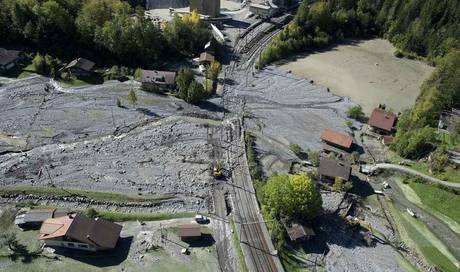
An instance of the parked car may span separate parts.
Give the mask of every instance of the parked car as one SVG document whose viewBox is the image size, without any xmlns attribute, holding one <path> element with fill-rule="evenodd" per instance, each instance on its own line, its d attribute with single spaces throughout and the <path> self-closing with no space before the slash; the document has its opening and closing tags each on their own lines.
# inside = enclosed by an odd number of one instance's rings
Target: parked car
<svg viewBox="0 0 460 272">
<path fill-rule="evenodd" d="M 205 224 L 209 222 L 209 220 L 206 216 L 197 214 L 196 216 L 195 214 L 195 221 L 200 224 Z"/>
</svg>

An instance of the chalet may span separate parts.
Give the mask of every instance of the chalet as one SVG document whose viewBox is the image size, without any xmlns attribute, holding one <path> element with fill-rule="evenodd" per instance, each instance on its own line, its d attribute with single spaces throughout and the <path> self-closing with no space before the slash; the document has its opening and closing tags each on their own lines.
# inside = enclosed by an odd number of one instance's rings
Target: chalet
<svg viewBox="0 0 460 272">
<path fill-rule="evenodd" d="M 51 218 L 44 221 L 40 229 L 39 236 L 39 240 L 42 240 L 46 246 L 55 247 L 61 247 L 89 251 L 96 251 L 109 250 L 115 248 L 119 238 L 122 226 L 99 218 L 92 219 L 79 214 L 74 214 L 56 218 Z"/>
<path fill-rule="evenodd" d="M 313 229 L 309 228 L 297 223 L 290 224 L 292 225 L 286 227 L 287 232 L 289 237 L 291 241 L 295 242 L 299 242 L 308 240 L 310 237 L 315 235 L 315 233 Z"/>
<path fill-rule="evenodd" d="M 345 134 L 330 130 L 326 129 L 328 130 L 325 130 L 321 133 L 320 138 L 326 145 L 323 145 L 323 148 L 327 151 L 335 151 L 333 148 L 336 148 L 343 151 L 350 152 L 352 148 L 353 142 L 353 138 Z M 327 145 L 334 147 L 330 149 Z"/>
<path fill-rule="evenodd" d="M 18 214 L 15 218 L 14 222 L 18 227 L 23 228 L 30 228 L 39 227 L 46 220 L 50 218 L 62 217 L 68 214 L 68 211 L 64 210 L 52 209 L 32 209 L 28 211 Z"/>
<path fill-rule="evenodd" d="M 204 52 L 200 54 L 199 64 L 200 63 L 202 65 L 210 65 L 215 59 L 214 55 L 208 52 Z"/>
<path fill-rule="evenodd" d="M 13 50 L 9 50 L 2 48 L 0 48 L 0 73 L 6 72 L 14 68 L 23 57 L 23 53 L 21 51 Z"/>
<path fill-rule="evenodd" d="M 438 129 L 446 132 L 450 132 L 453 131 L 458 122 L 460 122 L 460 109 L 457 109 L 453 108 L 449 111 L 445 111 L 441 112 L 439 119 L 438 125 Z"/>
<path fill-rule="evenodd" d="M 197 224 L 183 224 L 178 226 L 178 235 L 181 239 L 183 241 L 193 241 L 198 239 L 201 238 L 202 234 L 201 230 L 201 226 Z"/>
<path fill-rule="evenodd" d="M 382 109 L 378 108 L 377 108 L 373 110 L 369 119 L 368 124 L 375 132 L 386 135 L 393 134 L 397 119 L 397 115 L 391 112 L 388 112 Z"/>
<path fill-rule="evenodd" d="M 141 70 L 141 80 L 142 88 L 148 90 L 152 90 L 152 88 L 156 88 L 157 87 L 161 89 L 162 90 L 173 89 L 175 86 L 176 73 L 174 72 L 165 71 L 147 70 Z"/>
<path fill-rule="evenodd" d="M 79 58 L 72 61 L 63 68 L 62 70 L 66 71 L 71 74 L 77 76 L 89 76 L 92 72 L 95 65 L 95 63 L 89 60 L 83 58 Z"/>
<path fill-rule="evenodd" d="M 337 177 L 341 178 L 342 180 L 346 181 L 350 180 L 352 170 L 350 165 L 347 163 L 343 161 L 335 160 L 331 160 L 322 158 L 320 161 L 318 172 L 321 181 L 327 181 L 334 182 Z"/>
</svg>

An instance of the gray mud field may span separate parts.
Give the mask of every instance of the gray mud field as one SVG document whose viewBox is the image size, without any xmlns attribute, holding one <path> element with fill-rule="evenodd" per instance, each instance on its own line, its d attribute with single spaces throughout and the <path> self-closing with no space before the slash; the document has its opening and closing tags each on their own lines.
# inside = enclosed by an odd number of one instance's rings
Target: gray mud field
<svg viewBox="0 0 460 272">
<path fill-rule="evenodd" d="M 289 149 L 289 144 L 299 144 L 303 150 L 321 150 L 320 134 L 325 128 L 343 132 L 352 133 L 345 123 L 347 119 L 345 112 L 352 104 L 348 99 L 337 96 L 328 91 L 326 87 L 319 86 L 312 84 L 308 81 L 286 71 L 272 67 L 269 67 L 259 72 L 239 73 L 238 84 L 227 86 L 232 94 L 242 97 L 243 111 L 245 115 L 245 127 L 257 137 L 257 149 L 262 162 L 266 167 L 267 172 L 287 172 L 290 166 L 290 161 L 295 160 L 295 156 Z M 231 102 L 236 97 L 229 97 L 227 103 Z"/>
<path fill-rule="evenodd" d="M 201 208 L 209 197 L 212 179 L 209 170 L 214 160 L 219 159 L 213 157 L 213 146 L 208 140 L 210 134 L 218 134 L 221 129 L 221 122 L 216 120 L 222 117 L 220 107 L 211 101 L 201 107 L 191 106 L 174 97 L 150 94 L 140 91 L 137 84 L 111 81 L 101 85 L 75 89 L 45 89 L 45 85 L 50 79 L 36 76 L 23 80 L 18 80 L 5 83 L 0 88 L 0 179 L 2 185 L 37 185 L 111 192 L 141 193 L 145 195 L 174 195 L 176 199 L 172 199 L 170 203 L 177 203 L 177 199 L 182 200 L 181 211 Z M 129 88 L 135 88 L 138 99 L 136 104 L 128 103 L 127 96 Z M 116 105 L 117 98 L 121 101 L 122 107 Z"/>
</svg>

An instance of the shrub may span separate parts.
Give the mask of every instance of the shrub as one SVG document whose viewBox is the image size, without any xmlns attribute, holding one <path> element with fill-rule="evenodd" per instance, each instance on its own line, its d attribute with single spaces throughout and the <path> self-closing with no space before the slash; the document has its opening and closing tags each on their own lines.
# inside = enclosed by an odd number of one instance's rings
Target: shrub
<svg viewBox="0 0 460 272">
<path fill-rule="evenodd" d="M 336 176 L 335 181 L 332 187 L 333 190 L 338 192 L 342 191 L 345 192 L 349 190 L 353 187 L 353 185 L 351 181 L 345 181 L 339 177 L 337 177 Z"/>
<path fill-rule="evenodd" d="M 364 112 L 363 114 L 362 107 L 359 105 L 355 105 L 357 106 L 350 107 L 347 111 L 347 113 L 348 117 L 352 118 L 356 120 L 361 120 L 364 116 Z"/>
<path fill-rule="evenodd" d="M 302 150 L 300 146 L 301 145 L 295 144 L 290 144 L 289 147 L 292 152 L 297 156 L 300 156 L 302 152 Z"/>
<path fill-rule="evenodd" d="M 320 158 L 320 156 L 318 152 L 314 151 L 310 151 L 308 154 L 308 159 L 315 167 L 319 166 Z"/>
<path fill-rule="evenodd" d="M 136 104 L 138 100 L 137 97 L 137 96 L 133 89 L 130 89 L 129 93 L 128 94 L 128 99 L 132 104 Z"/>
<path fill-rule="evenodd" d="M 394 53 L 394 56 L 398 58 L 403 58 L 404 56 L 404 55 L 400 50 L 396 50 Z"/>
</svg>

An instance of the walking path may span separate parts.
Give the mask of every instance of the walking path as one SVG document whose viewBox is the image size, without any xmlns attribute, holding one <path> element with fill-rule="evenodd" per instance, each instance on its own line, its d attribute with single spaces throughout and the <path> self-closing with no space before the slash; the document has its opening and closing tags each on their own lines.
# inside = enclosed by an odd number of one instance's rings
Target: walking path
<svg viewBox="0 0 460 272">
<path fill-rule="evenodd" d="M 373 172 L 378 169 L 384 169 L 400 171 L 408 174 L 417 176 L 422 178 L 430 182 L 440 184 L 447 187 L 451 188 L 460 189 L 460 183 L 450 182 L 441 180 L 436 178 L 417 171 L 408 167 L 403 166 L 399 165 L 384 163 L 380 163 L 382 164 L 377 164 L 372 167 L 371 170 Z"/>
</svg>

